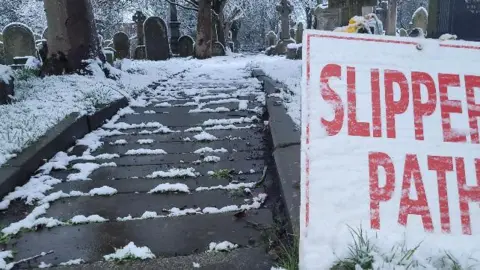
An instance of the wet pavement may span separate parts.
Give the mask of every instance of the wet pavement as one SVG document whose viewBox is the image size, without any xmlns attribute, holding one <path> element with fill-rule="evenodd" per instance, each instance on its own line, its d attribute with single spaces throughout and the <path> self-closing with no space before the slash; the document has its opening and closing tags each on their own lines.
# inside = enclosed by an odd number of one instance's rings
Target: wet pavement
<svg viewBox="0 0 480 270">
<path fill-rule="evenodd" d="M 52 251 L 53 252 L 14 266 L 19 269 L 36 267 L 42 262 L 53 267 L 74 259 L 82 259 L 85 264 L 71 267 L 82 269 L 181 269 L 193 269 L 193 263 L 198 263 L 201 269 L 269 269 L 273 264 L 267 253 L 266 231 L 274 226 L 272 211 L 268 208 L 269 194 L 264 185 L 266 174 L 267 138 L 263 121 L 264 95 L 256 79 L 246 77 L 233 80 L 204 79 L 196 85 L 185 82 L 180 78 L 157 84 L 154 89 L 144 94 L 145 105 L 131 107 L 132 111 L 114 117 L 113 121 L 101 128 L 105 131 L 119 130 L 116 135 L 100 136 L 99 145 L 80 143 L 65 152 L 70 156 L 79 156 L 61 169 L 61 165 L 44 175 L 59 181 L 43 192 L 44 198 L 29 205 L 19 200 L 13 201 L 8 209 L 1 213 L 2 228 L 8 227 L 11 223 L 29 219 L 34 208 L 47 205 L 44 212 L 32 219 L 50 218 L 63 224 L 49 228 L 44 225 L 24 229 L 2 241 L 0 248 L 14 251 L 13 262 Z M 142 262 L 135 266 L 128 262 L 122 266 L 104 261 L 103 256 L 125 246 L 132 241 L 139 247 L 147 246 L 157 258 L 150 262 Z M 159 193 L 149 193 L 153 188 L 166 183 L 181 183 L 188 187 L 189 193 L 174 191 Z M 210 243 L 224 241 L 237 244 L 238 248 L 230 253 L 208 252 Z M 70 220 L 77 215 L 97 215 L 109 221 L 96 223 L 74 224 Z M 97 167 L 78 181 L 68 181 L 71 175 L 80 172 L 75 166 L 95 163 Z M 198 141 L 195 136 L 202 132 L 187 130 L 198 126 L 217 139 L 210 141 Z M 127 151 L 135 149 L 164 150 L 167 154 L 151 154 L 129 155 Z M 115 189 L 115 194 L 89 195 L 88 191 L 106 186 Z M 222 150 L 200 154 L 194 152 L 205 147 Z M 174 175 L 171 171 L 189 170 L 195 175 Z M 158 122 L 170 129 L 167 133 L 158 133 Z M 141 218 L 146 211 L 156 212 L 152 218 Z M 131 128 L 148 122 L 153 123 L 150 127 Z M 94 158 L 103 154 L 113 154 L 108 158 Z M 168 173 L 172 175 L 160 177 L 158 173 Z M 209 155 L 215 162 L 205 160 Z"/>
</svg>

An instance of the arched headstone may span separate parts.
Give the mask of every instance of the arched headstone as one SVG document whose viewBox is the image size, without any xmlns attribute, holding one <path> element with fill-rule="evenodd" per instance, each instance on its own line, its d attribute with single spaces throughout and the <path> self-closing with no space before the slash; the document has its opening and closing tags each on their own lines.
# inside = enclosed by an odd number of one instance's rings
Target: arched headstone
<svg viewBox="0 0 480 270">
<path fill-rule="evenodd" d="M 269 31 L 266 36 L 266 43 L 267 47 L 275 46 L 277 41 L 277 36 L 273 31 Z"/>
<path fill-rule="evenodd" d="M 178 46 L 179 56 L 182 57 L 186 57 L 193 56 L 194 54 L 194 41 L 192 37 L 188 36 L 183 36 L 179 38 L 178 42 Z"/>
<path fill-rule="evenodd" d="M 116 58 L 120 59 L 129 58 L 130 54 L 130 42 L 129 38 L 127 34 L 123 32 L 119 32 L 114 35 L 113 40 L 113 44 L 116 51 Z"/>
<path fill-rule="evenodd" d="M 300 22 L 297 24 L 297 28 L 295 34 L 295 40 L 297 44 L 301 44 L 302 43 L 304 27 L 302 22 Z"/>
<path fill-rule="evenodd" d="M 158 17 L 149 17 L 144 23 L 145 44 L 146 48 L 146 56 L 148 60 L 167 60 L 170 56 L 170 49 L 168 39 L 167 27 L 165 21 Z"/>
<path fill-rule="evenodd" d="M 424 33 L 426 33 L 428 26 L 428 14 L 427 10 L 423 7 L 419 7 L 414 13 L 412 17 L 412 24 L 413 28 L 420 28 L 422 29 Z"/>
<path fill-rule="evenodd" d="M 225 56 L 226 54 L 225 47 L 219 42 L 214 42 L 212 48 L 212 56 Z"/>
<path fill-rule="evenodd" d="M 8 66 L 14 64 L 14 58 L 17 57 L 36 56 L 36 46 L 35 42 L 34 35 L 31 29 L 25 25 L 20 23 L 11 23 L 4 28 L 3 32 L 4 44 L 5 58 L 5 62 Z"/>
</svg>

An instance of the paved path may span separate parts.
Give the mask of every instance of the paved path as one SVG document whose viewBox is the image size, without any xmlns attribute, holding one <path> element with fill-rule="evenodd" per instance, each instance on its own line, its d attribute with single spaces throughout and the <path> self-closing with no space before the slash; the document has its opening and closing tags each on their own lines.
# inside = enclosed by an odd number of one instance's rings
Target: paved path
<svg viewBox="0 0 480 270">
<path fill-rule="evenodd" d="M 139 247 L 147 246 L 157 259 L 144 262 L 140 265 L 122 265 L 126 269 L 193 269 L 195 262 L 203 269 L 270 269 L 272 262 L 267 254 L 268 229 L 274 227 L 269 195 L 265 183 L 272 180 L 269 171 L 264 171 L 268 152 L 263 120 L 264 96 L 259 82 L 249 76 L 247 71 L 230 70 L 219 65 L 205 71 L 187 71 L 169 80 L 156 84 L 154 90 L 144 93 L 141 99 L 122 110 L 105 126 L 82 139 L 75 146 L 48 163 L 40 174 L 32 178 L 30 197 L 38 194 L 33 206 L 25 205 L 25 201 L 12 201 L 9 208 L 2 213 L 2 226 L 10 231 L 24 227 L 2 247 L 15 251 L 15 261 L 50 251 L 54 252 L 19 265 L 23 268 L 36 267 L 42 262 L 55 266 L 74 259 L 81 259 L 87 263 L 76 267 L 84 269 L 113 269 L 113 264 L 105 264 L 103 256 L 114 252 L 132 242 Z M 208 252 L 211 244 L 227 241 L 239 246 L 230 253 Z M 82 222 L 79 215 L 89 217 L 87 223 L 76 225 L 73 221 Z M 31 227 L 35 222 L 40 225 L 36 231 Z M 159 192 L 151 193 L 156 186 Z"/>
</svg>

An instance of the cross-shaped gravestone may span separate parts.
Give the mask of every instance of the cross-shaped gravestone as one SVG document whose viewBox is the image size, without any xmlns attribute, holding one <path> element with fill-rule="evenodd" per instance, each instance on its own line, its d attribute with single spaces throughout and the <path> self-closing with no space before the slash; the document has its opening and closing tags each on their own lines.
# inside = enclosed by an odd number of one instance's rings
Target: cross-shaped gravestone
<svg viewBox="0 0 480 270">
<path fill-rule="evenodd" d="M 145 22 L 146 18 L 146 16 L 140 11 L 138 11 L 133 15 L 132 20 L 136 23 L 137 31 L 137 45 L 144 45 L 144 32 L 143 23 Z"/>
<path fill-rule="evenodd" d="M 293 10 L 293 6 L 289 0 L 280 0 L 280 3 L 276 8 L 280 15 L 281 25 L 280 38 L 281 40 L 285 40 L 290 38 L 289 29 L 290 29 L 289 25 L 290 19 L 290 14 L 291 14 Z"/>
</svg>

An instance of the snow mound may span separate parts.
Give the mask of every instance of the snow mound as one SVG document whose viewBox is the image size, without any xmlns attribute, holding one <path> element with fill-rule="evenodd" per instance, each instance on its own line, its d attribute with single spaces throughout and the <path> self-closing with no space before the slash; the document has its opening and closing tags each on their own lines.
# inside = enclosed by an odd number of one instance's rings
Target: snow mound
<svg viewBox="0 0 480 270">
<path fill-rule="evenodd" d="M 135 242 L 131 242 L 124 247 L 120 249 L 116 249 L 114 253 L 107 255 L 103 256 L 105 260 L 110 261 L 114 260 L 116 261 L 120 260 L 136 259 L 140 259 L 142 260 L 155 258 L 155 256 L 148 247 L 144 246 L 145 247 L 138 247 L 133 243 Z"/>
<path fill-rule="evenodd" d="M 238 248 L 238 244 L 234 244 L 228 241 L 224 241 L 219 243 L 213 242 L 212 241 L 209 245 L 209 250 L 207 251 L 211 252 L 228 251 Z"/>
<path fill-rule="evenodd" d="M 189 193 L 189 189 L 187 185 L 179 183 L 172 184 L 168 183 L 162 183 L 164 184 L 160 184 L 156 187 L 148 192 L 149 194 L 156 193 L 174 192 L 178 192 Z"/>
<path fill-rule="evenodd" d="M 161 149 L 146 149 L 143 148 L 139 149 L 133 149 L 129 150 L 124 154 L 127 155 L 158 155 L 167 154 L 167 152 Z"/>
<path fill-rule="evenodd" d="M 178 169 L 180 168 L 173 168 L 167 171 L 156 171 L 151 174 L 146 176 L 148 178 L 163 178 L 184 177 L 197 177 L 198 175 L 194 168 Z"/>
<path fill-rule="evenodd" d="M 204 131 L 203 132 L 192 137 L 195 137 L 193 138 L 199 141 L 214 141 L 219 139 L 215 136 L 211 134 Z"/>
<path fill-rule="evenodd" d="M 77 215 L 69 220 L 72 224 L 76 224 L 95 223 L 99 223 L 108 221 L 108 219 L 106 219 L 98 215 L 91 215 L 87 217 L 83 215 Z"/>
<path fill-rule="evenodd" d="M 95 188 L 89 191 L 89 194 L 92 196 L 99 195 L 104 196 L 109 195 L 113 195 L 117 193 L 118 191 L 114 188 L 107 186 L 102 186 L 104 187 L 96 188 Z"/>
<path fill-rule="evenodd" d="M 208 147 L 203 147 L 205 148 L 201 148 L 193 152 L 196 154 L 213 153 L 225 153 L 229 151 L 224 148 L 216 149 L 215 149 Z"/>
</svg>

